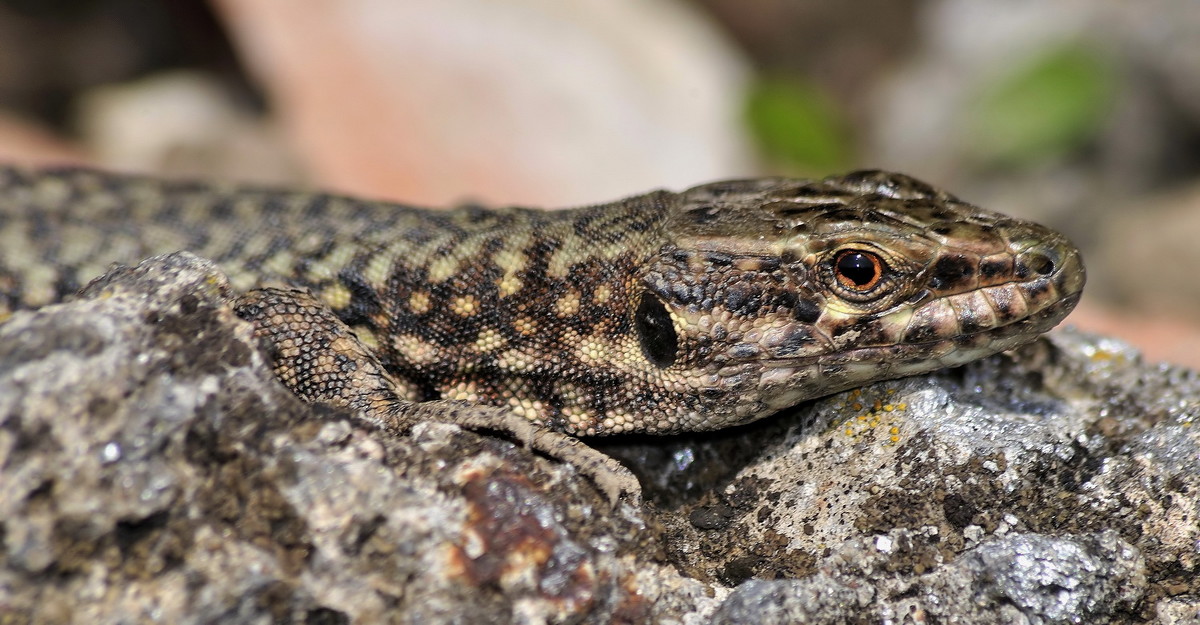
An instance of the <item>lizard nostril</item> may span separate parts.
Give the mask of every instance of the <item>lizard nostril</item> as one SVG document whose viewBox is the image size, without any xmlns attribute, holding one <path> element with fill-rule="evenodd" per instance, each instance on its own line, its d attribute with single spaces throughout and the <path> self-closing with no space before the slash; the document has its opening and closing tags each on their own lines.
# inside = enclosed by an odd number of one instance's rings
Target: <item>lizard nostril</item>
<svg viewBox="0 0 1200 625">
<path fill-rule="evenodd" d="M 1027 260 L 1028 266 L 1035 272 L 1041 275 L 1047 275 L 1053 272 L 1055 268 L 1055 262 L 1044 254 L 1040 254 L 1034 253 Z"/>
</svg>

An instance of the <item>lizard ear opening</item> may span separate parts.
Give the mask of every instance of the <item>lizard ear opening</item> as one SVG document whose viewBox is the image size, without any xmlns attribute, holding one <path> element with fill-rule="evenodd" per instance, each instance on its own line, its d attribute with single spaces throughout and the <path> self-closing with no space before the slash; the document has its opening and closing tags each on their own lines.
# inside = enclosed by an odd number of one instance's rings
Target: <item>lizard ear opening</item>
<svg viewBox="0 0 1200 625">
<path fill-rule="evenodd" d="M 635 314 L 634 323 L 644 355 L 651 363 L 660 368 L 668 367 L 676 361 L 678 347 L 678 337 L 669 313 L 661 301 L 650 292 L 643 292 Z"/>
</svg>

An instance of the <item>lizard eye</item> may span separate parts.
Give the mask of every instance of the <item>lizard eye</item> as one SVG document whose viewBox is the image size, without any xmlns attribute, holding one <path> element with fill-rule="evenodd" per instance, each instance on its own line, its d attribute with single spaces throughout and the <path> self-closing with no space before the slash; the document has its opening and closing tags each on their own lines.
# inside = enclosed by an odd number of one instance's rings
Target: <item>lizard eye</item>
<svg viewBox="0 0 1200 625">
<path fill-rule="evenodd" d="M 678 337 L 667 309 L 659 299 L 650 293 L 644 292 L 637 308 L 634 321 L 636 329 L 643 352 L 647 359 L 657 367 L 664 368 L 673 364 L 677 356 L 678 346 Z"/>
<path fill-rule="evenodd" d="M 884 263 L 877 254 L 858 250 L 845 250 L 839 253 L 834 263 L 835 276 L 839 284 L 850 291 L 860 293 L 868 292 L 878 284 L 884 273 Z"/>
</svg>

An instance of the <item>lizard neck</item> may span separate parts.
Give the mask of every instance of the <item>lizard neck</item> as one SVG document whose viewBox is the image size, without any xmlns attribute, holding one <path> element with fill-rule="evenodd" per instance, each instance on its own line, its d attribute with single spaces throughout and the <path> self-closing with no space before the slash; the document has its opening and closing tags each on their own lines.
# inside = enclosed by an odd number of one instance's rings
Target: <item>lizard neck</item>
<svg viewBox="0 0 1200 625">
<path fill-rule="evenodd" d="M 400 239 L 361 257 L 340 273 L 339 283 L 346 296 L 329 301 L 340 316 L 376 344 L 389 369 L 411 388 L 410 399 L 458 399 L 504 405 L 527 417 L 560 430 L 584 431 L 580 424 L 601 420 L 632 382 L 611 365 L 640 356 L 640 346 L 632 331 L 634 296 L 645 260 L 663 247 L 662 228 L 671 194 L 659 192 L 607 205 L 553 212 L 514 208 L 494 210 L 471 207 L 426 215 Z"/>
</svg>

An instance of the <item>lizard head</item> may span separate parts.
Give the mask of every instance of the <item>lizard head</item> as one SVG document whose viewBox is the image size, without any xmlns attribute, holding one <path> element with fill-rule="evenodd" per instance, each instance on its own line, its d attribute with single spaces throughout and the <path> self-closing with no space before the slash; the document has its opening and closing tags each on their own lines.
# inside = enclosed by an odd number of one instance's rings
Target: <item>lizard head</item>
<svg viewBox="0 0 1200 625">
<path fill-rule="evenodd" d="M 1077 303 L 1086 278 L 1079 252 L 1064 236 L 1040 225 L 983 210 L 906 176 L 866 170 L 819 181 L 771 179 L 720 182 L 699 186 L 678 195 L 664 226 L 669 240 L 644 266 L 631 304 L 633 329 L 655 385 L 691 398 L 678 412 L 657 415 L 656 431 L 715 429 L 753 420 L 805 400 L 868 383 L 954 366 L 1024 344 L 1060 322 Z"/>
</svg>

